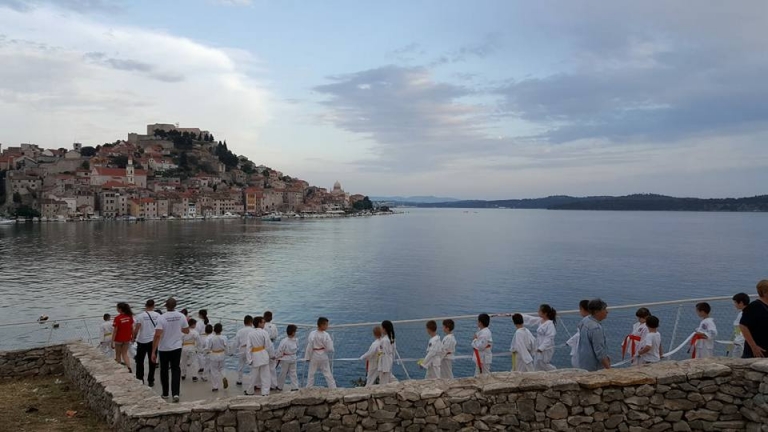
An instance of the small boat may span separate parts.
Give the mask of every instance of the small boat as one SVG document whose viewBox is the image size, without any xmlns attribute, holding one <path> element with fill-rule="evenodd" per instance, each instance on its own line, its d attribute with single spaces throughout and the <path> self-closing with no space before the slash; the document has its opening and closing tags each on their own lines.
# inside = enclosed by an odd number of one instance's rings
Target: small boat
<svg viewBox="0 0 768 432">
<path fill-rule="evenodd" d="M 282 220 L 282 218 L 279 214 L 275 213 L 265 215 L 261 217 L 261 220 L 264 221 L 276 222 Z"/>
</svg>

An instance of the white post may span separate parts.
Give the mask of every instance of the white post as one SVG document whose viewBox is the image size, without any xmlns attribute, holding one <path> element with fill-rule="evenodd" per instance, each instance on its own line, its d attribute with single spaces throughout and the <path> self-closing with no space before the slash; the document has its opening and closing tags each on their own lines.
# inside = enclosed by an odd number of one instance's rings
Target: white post
<svg viewBox="0 0 768 432">
<path fill-rule="evenodd" d="M 673 329 L 672 335 L 670 341 L 669 351 L 670 351 L 675 347 L 674 342 L 681 314 L 682 309 L 683 305 L 679 305 L 678 308 L 675 323 Z"/>
</svg>

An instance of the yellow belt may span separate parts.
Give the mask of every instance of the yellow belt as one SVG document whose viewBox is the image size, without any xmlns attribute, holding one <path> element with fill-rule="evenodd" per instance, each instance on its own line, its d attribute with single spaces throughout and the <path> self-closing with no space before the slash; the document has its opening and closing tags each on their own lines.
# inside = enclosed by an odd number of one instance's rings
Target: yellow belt
<svg viewBox="0 0 768 432">
<path fill-rule="evenodd" d="M 195 342 L 185 342 L 184 341 L 183 346 L 186 346 L 195 345 Z"/>
<path fill-rule="evenodd" d="M 263 351 L 265 348 L 265 346 L 261 346 L 259 347 L 253 347 L 251 350 L 252 353 Z"/>
<path fill-rule="evenodd" d="M 111 333 L 105 333 L 104 336 L 110 336 L 113 334 Z"/>
<path fill-rule="evenodd" d="M 211 353 L 221 353 L 225 352 L 224 348 L 219 350 L 211 350 Z"/>
</svg>

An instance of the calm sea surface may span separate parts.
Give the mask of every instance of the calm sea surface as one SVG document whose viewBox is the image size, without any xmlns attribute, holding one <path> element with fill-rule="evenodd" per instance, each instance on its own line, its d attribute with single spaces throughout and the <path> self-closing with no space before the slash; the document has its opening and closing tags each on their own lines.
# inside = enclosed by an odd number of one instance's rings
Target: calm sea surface
<svg viewBox="0 0 768 432">
<path fill-rule="evenodd" d="M 560 309 L 573 309 L 580 298 L 600 296 L 612 305 L 748 292 L 753 293 L 756 281 L 768 275 L 768 214 L 597 212 L 580 212 L 521 210 L 492 210 L 412 209 L 395 216 L 272 223 L 237 220 L 197 222 L 168 221 L 23 224 L 0 227 L 0 323 L 28 321 L 42 314 L 57 318 L 113 312 L 115 302 L 126 301 L 138 306 L 147 298 L 161 299 L 173 294 L 188 309 L 208 308 L 212 316 L 236 317 L 269 309 L 276 312 L 276 321 L 310 323 L 320 314 L 330 317 L 333 323 L 344 323 L 534 309 L 544 301 Z"/>
</svg>

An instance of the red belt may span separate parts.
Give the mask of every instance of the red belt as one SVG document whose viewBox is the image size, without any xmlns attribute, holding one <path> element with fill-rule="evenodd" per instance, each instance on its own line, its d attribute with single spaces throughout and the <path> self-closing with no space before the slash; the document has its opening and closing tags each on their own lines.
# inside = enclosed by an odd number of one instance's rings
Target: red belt
<svg viewBox="0 0 768 432">
<path fill-rule="evenodd" d="M 635 357 L 636 351 L 636 343 L 641 341 L 640 335 L 630 334 L 624 340 L 622 344 L 622 360 L 625 356 L 628 345 L 631 343 L 631 357 Z"/>
<path fill-rule="evenodd" d="M 696 358 L 696 351 L 697 353 L 696 345 L 698 341 L 708 339 L 704 336 L 699 334 L 695 334 L 691 340 L 690 345 L 691 345 L 692 353 L 692 358 Z"/>
</svg>

